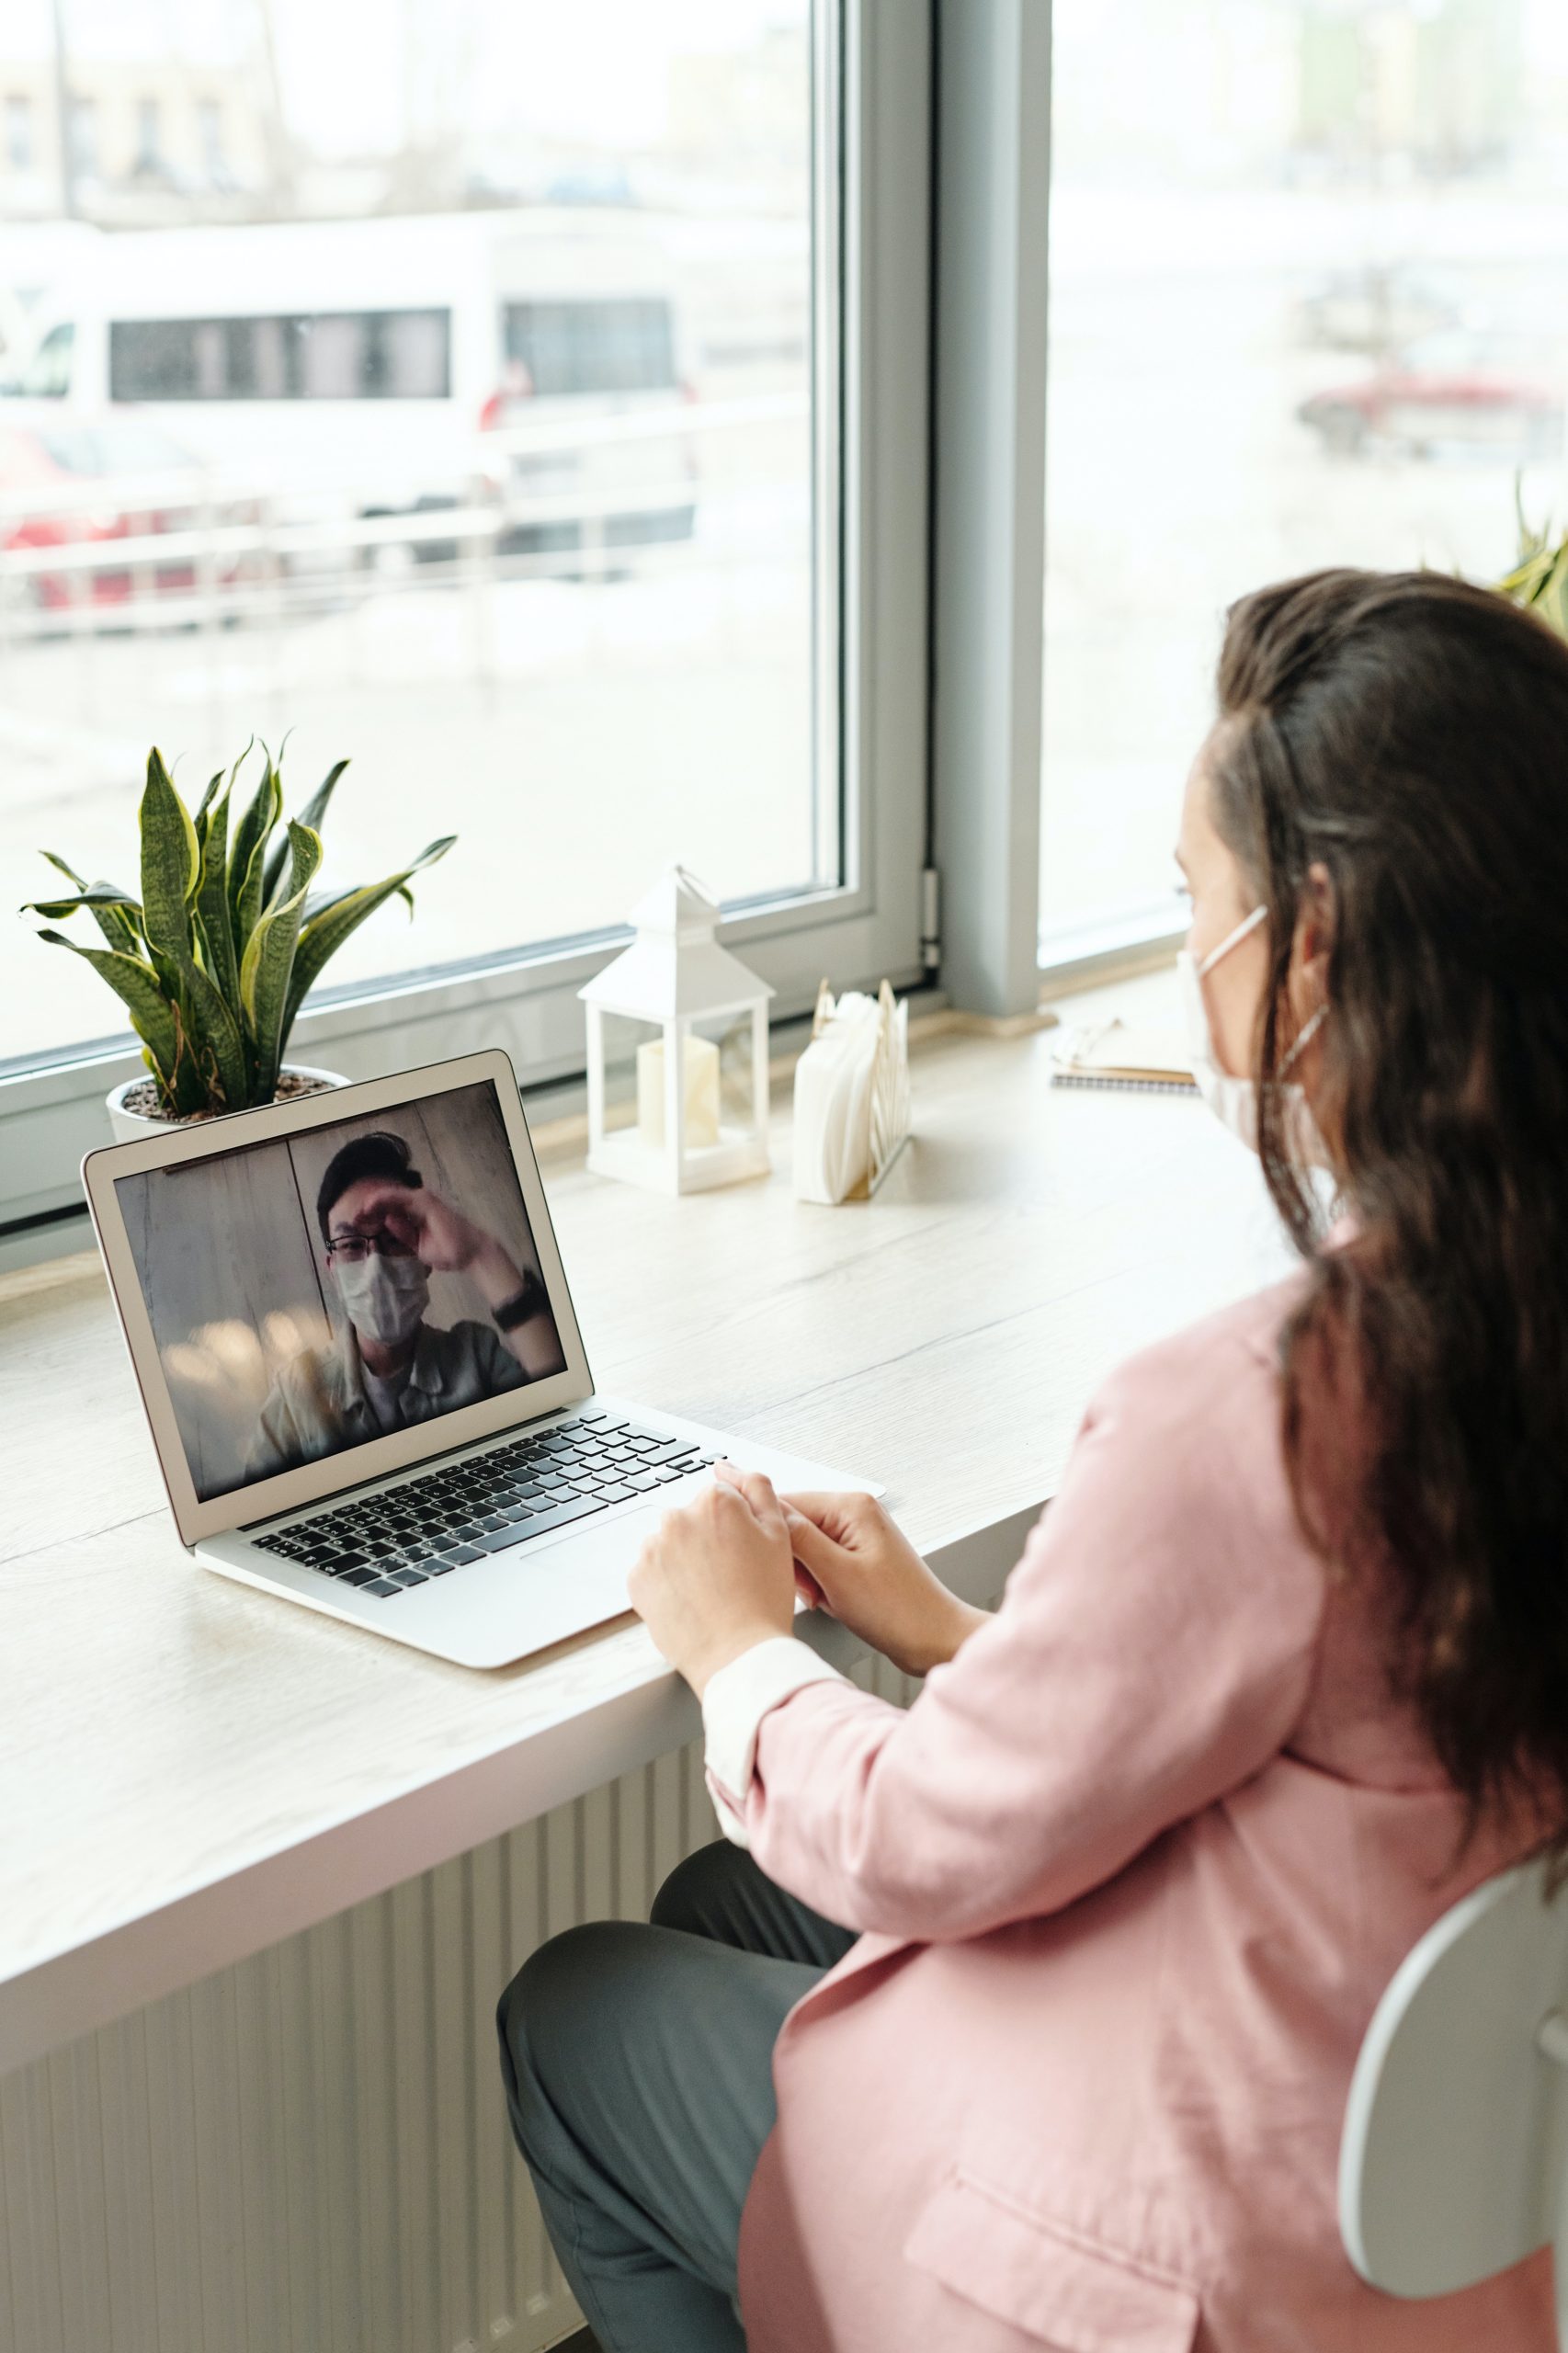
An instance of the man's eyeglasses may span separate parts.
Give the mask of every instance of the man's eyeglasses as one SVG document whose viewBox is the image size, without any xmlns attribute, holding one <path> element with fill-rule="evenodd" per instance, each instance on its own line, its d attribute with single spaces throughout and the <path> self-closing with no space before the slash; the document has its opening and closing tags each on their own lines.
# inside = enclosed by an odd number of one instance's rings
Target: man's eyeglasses
<svg viewBox="0 0 1568 2353">
<path fill-rule="evenodd" d="M 372 1234 L 347 1233 L 331 1237 L 326 1245 L 327 1256 L 349 1265 L 362 1264 L 373 1251 L 386 1257 L 398 1258 L 413 1255 L 408 1246 L 386 1231 Z"/>
</svg>

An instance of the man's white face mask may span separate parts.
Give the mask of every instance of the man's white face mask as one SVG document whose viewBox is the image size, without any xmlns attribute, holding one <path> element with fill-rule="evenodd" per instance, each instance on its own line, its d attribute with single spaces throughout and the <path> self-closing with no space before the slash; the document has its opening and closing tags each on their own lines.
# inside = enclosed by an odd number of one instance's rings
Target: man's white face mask
<svg viewBox="0 0 1568 2353">
<path fill-rule="evenodd" d="M 1177 970 L 1193 1075 L 1206 1102 L 1226 1127 L 1255 1153 L 1258 1150 L 1257 1085 L 1249 1077 L 1233 1076 L 1219 1063 L 1201 982 L 1219 962 L 1267 919 L 1267 908 L 1260 904 L 1198 964 L 1186 949 L 1177 953 Z M 1329 1157 L 1301 1087 L 1294 1083 L 1282 1088 L 1286 1142 L 1292 1157 L 1303 1167 L 1329 1167 Z M 1327 1017 L 1324 1005 L 1305 1023 L 1278 1067 L 1281 1081 Z"/>
<path fill-rule="evenodd" d="M 372 1249 L 358 1265 L 337 1263 L 335 1272 L 344 1304 L 357 1330 L 380 1346 L 395 1347 L 406 1341 L 419 1326 L 428 1303 L 428 1275 L 420 1259 L 411 1254 L 389 1257 Z"/>
</svg>

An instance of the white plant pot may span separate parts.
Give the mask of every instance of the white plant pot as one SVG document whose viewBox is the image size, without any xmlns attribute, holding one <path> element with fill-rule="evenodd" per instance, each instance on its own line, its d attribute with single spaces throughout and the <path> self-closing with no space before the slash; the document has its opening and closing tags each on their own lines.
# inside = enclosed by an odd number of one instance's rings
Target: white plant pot
<svg viewBox="0 0 1568 2353">
<path fill-rule="evenodd" d="M 109 1091 L 106 1099 L 114 1142 L 119 1142 L 144 1140 L 148 1137 L 167 1132 L 170 1128 L 186 1123 L 150 1117 L 125 1109 L 123 1098 L 142 1082 L 145 1073 Z M 291 1063 L 284 1066 L 286 1072 L 321 1081 L 326 1088 L 338 1088 L 350 1083 L 341 1074 L 311 1066 Z"/>
</svg>

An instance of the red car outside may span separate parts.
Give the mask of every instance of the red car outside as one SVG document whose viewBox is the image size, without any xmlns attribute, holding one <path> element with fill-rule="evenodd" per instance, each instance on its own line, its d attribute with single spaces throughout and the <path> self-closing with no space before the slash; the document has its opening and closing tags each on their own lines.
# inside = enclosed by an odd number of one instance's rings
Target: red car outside
<svg viewBox="0 0 1568 2353">
<path fill-rule="evenodd" d="M 6 553 L 103 543 L 107 554 L 114 542 L 185 529 L 192 522 L 200 494 L 198 466 L 188 452 L 152 426 L 132 419 L 107 419 L 99 423 L 13 424 L 0 417 L 0 580 L 4 579 Z M 28 568 L 17 575 L 28 602 L 56 611 L 80 602 L 98 606 L 126 604 L 134 593 L 131 569 L 108 565 L 52 573 Z M 153 567 L 150 583 L 157 592 L 195 589 L 196 569 L 188 560 Z M 85 505 L 79 494 L 85 483 L 102 483 L 102 498 Z M 50 505 L 51 493 L 63 493 L 59 506 Z M 189 496 L 179 495 L 184 480 L 189 482 Z"/>
<path fill-rule="evenodd" d="M 1438 335 L 1417 342 L 1358 382 L 1318 392 L 1301 404 L 1296 415 L 1320 435 L 1326 448 L 1342 455 L 1369 455 L 1381 451 L 1422 458 L 1489 452 L 1516 462 L 1553 457 L 1562 446 L 1563 396 L 1528 367 L 1528 358 L 1503 345 L 1489 347 L 1467 335 Z"/>
</svg>

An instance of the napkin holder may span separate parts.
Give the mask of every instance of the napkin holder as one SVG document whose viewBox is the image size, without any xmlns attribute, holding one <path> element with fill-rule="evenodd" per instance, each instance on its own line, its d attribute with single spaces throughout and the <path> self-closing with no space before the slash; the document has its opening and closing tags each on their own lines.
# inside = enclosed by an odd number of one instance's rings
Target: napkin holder
<svg viewBox="0 0 1568 2353">
<path fill-rule="evenodd" d="M 912 1131 L 906 1005 L 898 1002 L 885 978 L 875 997 L 851 991 L 835 999 L 825 980 L 822 983 L 813 1016 L 812 1039 L 797 1066 L 795 1078 L 793 1176 L 797 1199 L 827 1204 L 869 1199 L 876 1191 Z"/>
</svg>

